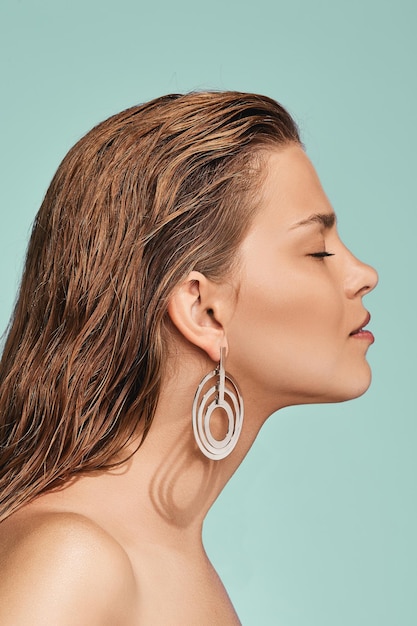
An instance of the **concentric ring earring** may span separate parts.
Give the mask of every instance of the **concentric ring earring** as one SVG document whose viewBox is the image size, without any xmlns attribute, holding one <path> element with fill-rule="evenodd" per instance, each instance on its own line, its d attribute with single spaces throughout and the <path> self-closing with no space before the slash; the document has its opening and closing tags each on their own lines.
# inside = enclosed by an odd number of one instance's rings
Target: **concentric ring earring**
<svg viewBox="0 0 417 626">
<path fill-rule="evenodd" d="M 226 373 L 224 367 L 224 357 L 225 349 L 223 346 L 220 350 L 220 360 L 217 368 L 206 375 L 201 381 L 196 391 L 192 409 L 192 415 L 193 429 L 196 442 L 203 454 L 210 459 L 219 460 L 228 456 L 236 446 L 241 432 L 244 414 L 243 399 L 236 383 L 231 376 Z M 211 416 L 217 410 L 223 410 L 226 416 L 227 432 L 223 439 L 219 440 L 212 435 L 210 424 Z"/>
</svg>

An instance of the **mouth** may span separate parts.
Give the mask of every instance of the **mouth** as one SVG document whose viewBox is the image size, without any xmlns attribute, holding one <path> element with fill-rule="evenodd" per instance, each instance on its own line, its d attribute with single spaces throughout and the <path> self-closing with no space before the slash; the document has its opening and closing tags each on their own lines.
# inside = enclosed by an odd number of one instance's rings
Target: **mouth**
<svg viewBox="0 0 417 626">
<path fill-rule="evenodd" d="M 374 341 L 374 337 L 370 331 L 366 330 L 365 329 L 365 328 L 370 321 L 371 317 L 369 313 L 367 313 L 366 317 L 362 324 L 351 332 L 349 335 L 351 337 L 367 339 L 373 343 Z"/>
</svg>

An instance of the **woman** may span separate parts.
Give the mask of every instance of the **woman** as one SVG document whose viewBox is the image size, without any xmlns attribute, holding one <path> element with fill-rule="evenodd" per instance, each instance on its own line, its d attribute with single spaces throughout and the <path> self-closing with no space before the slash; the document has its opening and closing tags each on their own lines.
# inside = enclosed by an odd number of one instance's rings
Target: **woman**
<svg viewBox="0 0 417 626">
<path fill-rule="evenodd" d="M 273 100 L 259 95 L 225 92 L 167 96 L 120 113 L 94 128 L 70 151 L 56 173 L 34 224 L 21 287 L 0 368 L 1 470 L 0 548 L 2 571 L 0 586 L 0 624 L 129 625 L 239 624 L 239 620 L 203 548 L 200 529 L 208 509 L 245 456 L 266 418 L 281 407 L 302 403 L 342 401 L 362 395 L 371 381 L 365 354 L 374 337 L 364 329 L 370 318 L 361 300 L 377 283 L 376 271 L 354 258 L 337 236 L 334 212 L 302 147 L 295 124 L 287 112 Z"/>
</svg>

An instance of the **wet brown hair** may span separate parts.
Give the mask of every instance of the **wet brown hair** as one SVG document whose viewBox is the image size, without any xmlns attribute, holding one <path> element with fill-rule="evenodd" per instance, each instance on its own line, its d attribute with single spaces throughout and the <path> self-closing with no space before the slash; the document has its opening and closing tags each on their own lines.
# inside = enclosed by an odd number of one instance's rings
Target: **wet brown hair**
<svg viewBox="0 0 417 626">
<path fill-rule="evenodd" d="M 287 112 L 275 101 L 264 96 L 233 92 L 204 92 L 166 96 L 121 112 L 95 127 L 68 152 L 54 177 L 34 223 L 19 295 L 0 364 L 0 520 L 33 497 L 81 472 L 110 468 L 138 428 L 145 436 L 152 422 L 160 391 L 166 345 L 166 305 L 174 287 L 194 269 L 217 281 L 231 271 L 238 247 L 249 226 L 260 178 L 255 159 L 264 150 L 299 141 L 297 127 Z"/>
</svg>

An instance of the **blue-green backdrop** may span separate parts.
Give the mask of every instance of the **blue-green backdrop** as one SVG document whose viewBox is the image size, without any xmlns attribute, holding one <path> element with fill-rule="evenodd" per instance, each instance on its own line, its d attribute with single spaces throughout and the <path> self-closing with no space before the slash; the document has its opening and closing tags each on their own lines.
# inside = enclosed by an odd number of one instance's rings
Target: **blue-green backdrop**
<svg viewBox="0 0 417 626">
<path fill-rule="evenodd" d="M 224 581 L 245 626 L 415 626 L 417 622 L 417 556 L 415 360 L 416 350 L 416 193 L 415 189 L 417 6 L 414 0 L 259 0 L 250 3 L 243 0 L 159 0 L 2 0 L 0 11 L 1 80 L 0 303 L 0 333 L 5 328 L 12 309 L 31 223 L 56 167 L 70 146 L 94 124 L 120 109 L 165 93 L 210 88 L 262 92 L 279 100 L 296 116 L 307 148 L 339 216 L 342 237 L 358 256 L 377 267 L 381 284 L 367 300 L 377 341 L 369 353 L 374 372 L 374 384 L 365 396 L 348 404 L 292 408 L 272 416 L 243 464 L 210 513 L 205 529 L 206 548 Z"/>
</svg>

